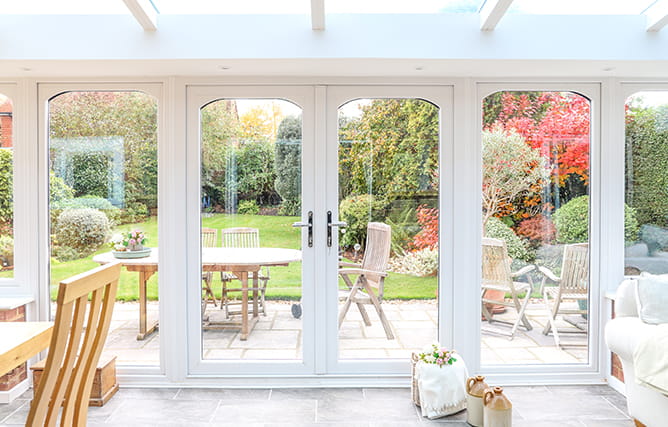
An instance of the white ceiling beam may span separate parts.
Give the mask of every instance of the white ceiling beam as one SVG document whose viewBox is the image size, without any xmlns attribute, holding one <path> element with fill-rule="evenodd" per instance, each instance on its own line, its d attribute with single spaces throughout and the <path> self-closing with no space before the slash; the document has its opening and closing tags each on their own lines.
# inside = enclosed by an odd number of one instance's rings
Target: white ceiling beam
<svg viewBox="0 0 668 427">
<path fill-rule="evenodd" d="M 659 31 L 668 24 L 668 0 L 659 0 L 652 4 L 644 13 L 647 18 L 647 32 L 657 32 Z"/>
<path fill-rule="evenodd" d="M 325 30 L 325 0 L 311 0 L 311 21 L 313 30 Z"/>
<path fill-rule="evenodd" d="M 511 4 L 513 0 L 486 0 L 479 12 L 480 18 L 480 29 L 483 31 L 493 31 Z"/>
<path fill-rule="evenodd" d="M 157 31 L 157 18 L 158 12 L 150 0 L 123 0 L 129 10 L 137 21 L 145 31 Z"/>
</svg>

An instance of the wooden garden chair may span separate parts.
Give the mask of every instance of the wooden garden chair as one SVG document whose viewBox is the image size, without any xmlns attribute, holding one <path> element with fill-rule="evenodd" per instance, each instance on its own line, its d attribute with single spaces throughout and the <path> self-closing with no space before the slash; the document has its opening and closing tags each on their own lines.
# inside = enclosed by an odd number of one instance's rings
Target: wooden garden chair
<svg viewBox="0 0 668 427">
<path fill-rule="evenodd" d="M 495 322 L 506 323 L 512 325 L 509 335 L 511 339 L 521 323 L 527 330 L 531 330 L 532 326 L 525 313 L 531 294 L 533 286 L 532 278 L 527 274 L 536 269 L 534 265 L 525 266 L 516 272 L 511 272 L 511 264 L 512 260 L 509 256 L 505 241 L 492 238 L 482 238 L 482 282 L 481 287 L 482 313 L 484 318 L 490 323 Z M 514 308 L 518 314 L 515 321 L 511 322 L 495 319 L 491 310 L 488 305 L 500 305 Z M 499 300 L 489 299 L 485 293 L 489 291 L 500 291 L 504 294 L 510 294 L 510 301 L 503 298 Z M 527 282 L 520 282 L 514 280 L 522 276 L 527 276 Z M 518 297 L 523 291 L 525 294 L 524 298 Z M 492 330 L 497 333 L 500 331 Z"/>
<path fill-rule="evenodd" d="M 213 272 L 203 272 L 202 274 L 203 288 L 202 288 L 204 295 L 202 305 L 202 312 L 204 313 L 207 304 L 210 300 L 216 307 L 217 303 L 211 284 L 212 286 Z M 217 238 L 217 229 L 203 227 L 201 230 L 201 246 L 208 248 L 216 246 Z"/>
<path fill-rule="evenodd" d="M 60 427 L 86 426 L 89 399 L 97 366 L 107 335 L 111 321 L 121 267 L 121 263 L 110 263 L 62 281 L 59 286 L 55 323 L 44 371 L 31 403 L 28 417 L 25 425 L 31 427 L 55 426 L 60 412 Z"/>
<path fill-rule="evenodd" d="M 555 322 L 558 314 L 566 314 L 587 315 L 587 308 L 581 308 L 580 301 L 588 301 L 589 255 L 587 243 L 564 245 L 561 273 L 559 277 L 546 267 L 539 267 L 539 271 L 544 274 L 541 284 L 541 292 L 549 320 L 542 333 L 546 335 L 552 330 L 556 346 L 560 347 L 560 336 Z M 578 308 L 565 307 L 561 304 L 566 300 L 578 303 Z M 546 280 L 556 283 L 559 286 L 546 286 Z M 575 332 L 579 332 L 570 329 L 569 333 Z M 560 331 L 564 334 L 568 331 Z"/>
<path fill-rule="evenodd" d="M 241 227 L 221 229 L 222 239 L 222 247 L 229 248 L 260 248 L 259 230 L 257 228 Z M 240 314 L 240 310 L 231 311 L 229 306 L 236 305 L 240 305 L 241 301 L 232 300 L 229 295 L 230 292 L 241 292 L 243 288 L 230 288 L 229 285 L 234 280 L 239 280 L 232 272 L 221 272 L 222 290 L 221 309 L 224 309 L 226 317 L 235 314 Z M 266 316 L 265 301 L 265 294 L 268 281 L 270 277 L 269 267 L 263 267 L 258 273 L 259 288 L 252 287 L 247 290 L 253 291 L 254 297 L 259 293 L 259 313 Z"/>
<path fill-rule="evenodd" d="M 339 329 L 352 303 L 356 304 L 362 316 L 365 325 L 372 326 L 364 305 L 369 304 L 374 306 L 383 326 L 387 339 L 394 339 L 390 324 L 381 306 L 384 288 L 384 280 L 387 275 L 387 265 L 390 257 L 391 237 L 391 227 L 387 224 L 371 222 L 367 227 L 367 236 L 365 250 L 361 264 L 340 262 L 338 272 L 349 289 L 340 292 L 339 299 L 346 299 L 339 314 L 338 323 Z M 351 276 L 357 276 L 355 282 L 352 281 Z"/>
</svg>

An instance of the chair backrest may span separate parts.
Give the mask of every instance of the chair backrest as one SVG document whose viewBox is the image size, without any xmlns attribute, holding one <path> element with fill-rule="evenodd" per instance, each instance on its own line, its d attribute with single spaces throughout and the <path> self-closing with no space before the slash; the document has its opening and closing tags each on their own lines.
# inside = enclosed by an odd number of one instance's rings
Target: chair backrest
<svg viewBox="0 0 668 427">
<path fill-rule="evenodd" d="M 502 240 L 493 238 L 482 238 L 482 281 L 483 285 L 497 285 L 508 286 L 512 283 L 511 268 L 511 260 L 508 254 L 506 243 Z"/>
<path fill-rule="evenodd" d="M 241 227 L 234 228 L 221 229 L 222 237 L 222 247 L 231 248 L 257 248 L 260 246 L 259 235 L 259 231 L 257 228 Z"/>
<path fill-rule="evenodd" d="M 120 263 L 110 263 L 60 282 L 57 300 L 57 308 L 54 327 L 46 363 L 41 380 L 32 401 L 26 425 L 31 427 L 54 426 L 62 405 L 60 426 L 85 426 L 89 400 L 96 368 L 105 342 L 112 316 L 121 267 Z"/>
<path fill-rule="evenodd" d="M 375 222 L 369 222 L 367 228 L 367 236 L 364 255 L 361 265 L 363 269 L 386 273 L 390 256 L 391 240 L 391 227 L 387 224 Z M 365 275 L 370 284 L 377 287 L 380 280 L 381 276 L 369 275 Z"/>
<path fill-rule="evenodd" d="M 587 294 L 587 285 L 589 278 L 589 255 L 587 243 L 579 243 L 577 244 L 569 244 L 564 246 L 564 251 L 562 265 L 561 280 L 560 285 L 562 289 L 562 293 L 580 293 Z"/>
<path fill-rule="evenodd" d="M 212 228 L 201 227 L 201 243 L 202 247 L 215 247 L 217 239 L 217 230 Z"/>
</svg>

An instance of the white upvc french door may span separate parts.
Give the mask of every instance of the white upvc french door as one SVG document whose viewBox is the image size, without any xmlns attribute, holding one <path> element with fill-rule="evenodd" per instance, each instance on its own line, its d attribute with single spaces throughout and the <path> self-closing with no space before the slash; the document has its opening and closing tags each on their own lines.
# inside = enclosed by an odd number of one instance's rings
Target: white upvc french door
<svg viewBox="0 0 668 427">
<path fill-rule="evenodd" d="M 294 281 L 284 280 L 287 291 L 299 297 L 292 304 L 301 303 L 302 314 L 300 319 L 290 318 L 289 302 L 282 302 L 280 314 L 269 306 L 273 302 L 267 301 L 266 315 L 260 314 L 258 323 L 245 340 L 239 334 L 211 326 L 225 323 L 227 309 L 233 310 L 231 300 L 223 301 L 219 292 L 223 285 L 231 286 L 232 281 L 225 282 L 217 271 L 209 276 L 214 296 L 209 295 L 203 323 L 201 284 L 206 273 L 202 273 L 200 237 L 205 228 L 216 230 L 218 237 L 213 246 L 223 245 L 219 234 L 223 228 L 258 226 L 244 222 L 247 216 L 237 213 L 241 206 L 236 192 L 243 172 L 243 150 L 252 146 L 272 157 L 276 148 L 276 126 L 281 127 L 277 122 L 288 116 L 301 123 L 301 136 L 286 140 L 299 156 L 295 162 L 297 186 L 295 203 L 302 206 L 300 212 L 291 212 L 291 221 L 307 220 L 308 213 L 315 210 L 314 194 L 317 186 L 314 135 L 314 88 L 309 86 L 188 86 L 187 91 L 187 243 L 187 254 L 194 254 L 186 259 L 188 279 L 187 304 L 188 376 L 251 376 L 264 377 L 276 375 L 289 376 L 312 374 L 315 370 L 316 327 L 318 322 L 316 304 L 316 271 L 321 271 L 316 251 L 321 239 L 317 223 L 313 232 L 316 244 L 309 244 L 309 234 L 281 222 L 279 234 L 294 234 L 293 249 L 301 249 L 302 262 L 286 267 L 272 267 L 267 293 L 280 282 L 287 269 L 292 269 Z M 232 130 L 248 114 L 266 115 L 274 128 L 273 140 L 253 138 Z M 261 246 L 272 246 L 266 234 L 273 225 L 262 227 L 259 238 Z M 282 322 L 287 325 L 276 331 L 275 322 Z M 208 216 L 207 211 L 222 211 L 220 214 Z M 276 217 L 266 216 L 269 225 Z"/>
<path fill-rule="evenodd" d="M 410 353 L 436 341 L 451 348 L 453 342 L 453 294 L 451 236 L 453 220 L 452 197 L 453 125 L 452 86 L 331 86 L 327 89 L 326 114 L 326 186 L 322 192 L 325 214 L 331 213 L 332 222 L 356 220 L 348 211 L 351 204 L 366 211 L 363 222 L 379 222 L 391 224 L 392 233 L 402 233 L 402 217 L 415 219 L 416 211 L 425 209 L 436 223 L 431 249 L 438 254 L 438 267 L 434 276 L 417 278 L 390 272 L 384 281 L 383 292 L 392 302 L 381 302 L 378 308 L 371 304 L 363 304 L 364 310 L 360 309 L 353 302 L 347 312 L 342 312 L 347 286 L 338 278 L 339 260 L 360 262 L 365 246 L 364 227 L 357 227 L 351 223 L 345 233 L 331 230 L 332 242 L 325 247 L 326 269 L 321 280 L 325 281 L 323 306 L 326 338 L 326 373 L 345 375 L 407 375 Z M 395 241 L 392 251 L 397 255 L 412 248 L 427 250 L 424 246 L 405 241 Z M 418 281 L 422 294 L 408 292 L 408 281 Z M 368 314 L 370 322 L 364 322 L 362 311 Z M 413 297 L 423 299 L 410 302 Z M 386 319 L 382 320 L 381 309 Z"/>
<path fill-rule="evenodd" d="M 412 324 L 427 331 L 409 343 L 416 330 L 402 330 L 421 309 L 417 304 L 401 324 L 401 304 L 384 303 L 394 337 L 375 337 L 380 327 L 373 306 L 368 307 L 373 325 L 359 325 L 355 305 L 346 316 L 341 329 L 338 324 L 340 303 L 338 270 L 339 256 L 350 256 L 350 250 L 339 243 L 340 227 L 327 225 L 342 219 L 339 210 L 343 184 L 339 160 L 352 145 L 338 141 L 345 132 L 338 119 L 347 103 L 353 121 L 367 120 L 362 109 L 372 105 L 398 115 L 388 121 L 401 120 L 401 111 L 418 107 L 429 124 L 429 149 L 424 152 L 425 164 L 420 176 L 426 180 L 415 194 L 424 191 L 426 203 L 437 212 L 438 238 L 443 242 L 452 227 L 451 200 L 444 194 L 451 194 L 449 174 L 452 148 L 452 87 L 444 86 L 188 86 L 187 91 L 187 208 L 189 220 L 187 224 L 187 253 L 195 255 L 186 260 L 188 276 L 188 375 L 194 377 L 213 376 L 333 376 L 344 379 L 364 375 L 407 375 L 406 361 L 411 351 L 433 341 L 452 345 L 452 281 L 449 274 L 451 254 L 448 244 L 437 245 L 439 260 L 438 275 L 425 279 L 431 292 L 423 304 L 431 314 L 423 319 L 417 317 Z M 270 326 L 262 316 L 247 340 L 242 341 L 202 327 L 202 295 L 199 284 L 202 280 L 200 238 L 201 228 L 217 223 L 204 215 L 211 196 L 203 189 L 209 152 L 202 153 L 205 135 L 212 115 L 222 116 L 231 110 L 240 117 L 261 102 L 284 102 L 283 115 L 298 114 L 301 118 L 301 211 L 295 222 L 307 223 L 312 217 L 313 229 L 301 228 L 300 248 L 302 252 L 300 298 L 301 318 L 291 319 L 285 316 L 285 303 L 273 311 L 282 311 Z M 224 200 L 225 212 L 215 218 L 225 218 L 225 226 L 242 225 L 243 215 L 232 215 L 236 200 Z M 274 352 L 257 350 L 271 346 L 261 340 L 274 341 L 294 339 L 288 331 L 299 330 L 296 354 L 288 344 L 275 344 Z M 283 267 L 272 268 L 270 286 L 280 286 L 280 279 L 275 279 Z M 410 200 L 406 212 L 413 217 L 419 205 L 418 200 Z M 360 337 L 340 335 L 340 330 L 349 330 L 359 328 Z M 390 292 L 395 292 L 402 279 L 389 278 Z M 206 310 L 215 317 L 219 315 L 209 302 Z M 235 142 L 237 148 L 254 142 Z M 387 217 L 370 219 L 385 222 Z M 285 142 L 278 137 L 276 144 Z M 217 106 L 221 101 L 229 104 Z"/>
</svg>

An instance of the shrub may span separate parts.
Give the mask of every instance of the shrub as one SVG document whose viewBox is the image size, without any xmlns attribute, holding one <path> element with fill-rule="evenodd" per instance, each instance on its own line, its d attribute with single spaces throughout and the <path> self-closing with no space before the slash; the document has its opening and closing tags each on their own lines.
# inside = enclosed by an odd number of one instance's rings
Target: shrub
<svg viewBox="0 0 668 427">
<path fill-rule="evenodd" d="M 14 239 L 10 236 L 0 236 L 0 256 L 1 268 L 13 266 L 14 258 Z"/>
<path fill-rule="evenodd" d="M 510 257 L 515 260 L 520 260 L 530 262 L 532 257 L 523 241 L 514 233 L 512 229 L 496 217 L 491 217 L 487 222 L 484 235 L 487 237 L 499 239 L 505 241 L 508 251 Z"/>
<path fill-rule="evenodd" d="M 13 219 L 13 158 L 11 150 L 3 149 L 0 152 L 0 222 L 4 224 L 11 224 Z"/>
<path fill-rule="evenodd" d="M 420 205 L 417 210 L 417 220 L 421 227 L 420 232 L 413 238 L 413 246 L 417 249 L 424 249 L 426 248 L 433 249 L 438 247 L 438 241 L 439 237 L 438 234 L 439 222 L 438 224 L 439 210 L 436 208 L 430 208 L 425 205 Z"/>
<path fill-rule="evenodd" d="M 49 193 L 49 197 L 50 203 L 58 202 L 64 199 L 71 199 L 74 195 L 74 190 L 66 184 L 64 180 L 56 175 L 53 171 L 50 171 Z"/>
<path fill-rule="evenodd" d="M 260 210 L 258 205 L 255 200 L 243 200 L 239 202 L 237 212 L 239 214 L 257 215 Z"/>
<path fill-rule="evenodd" d="M 301 158 L 302 148 L 301 144 L 302 136 L 302 124 L 301 117 L 292 116 L 288 116 L 280 122 L 277 132 L 277 138 L 275 146 L 275 162 L 276 178 L 274 183 L 276 191 L 282 199 L 281 208 L 281 214 L 286 215 L 294 216 L 300 214 L 301 206 Z"/>
<path fill-rule="evenodd" d="M 585 195 L 573 199 L 556 210 L 553 217 L 557 232 L 557 240 L 561 243 L 574 243 L 587 242 L 589 234 L 589 197 Z M 624 236 L 626 242 L 635 242 L 638 235 L 638 223 L 634 209 L 625 204 L 624 209 L 625 224 L 624 225 Z"/>
<path fill-rule="evenodd" d="M 517 229 L 517 235 L 528 239 L 531 244 L 536 247 L 542 244 L 550 244 L 554 241 L 556 234 L 556 228 L 553 222 L 548 218 L 540 214 L 539 214 L 521 222 Z"/>
<path fill-rule="evenodd" d="M 87 256 L 95 251 L 104 244 L 110 233 L 110 226 L 109 221 L 104 213 L 95 209 L 86 208 L 82 209 L 65 209 L 59 216 L 56 224 L 54 236 L 56 245 L 61 253 L 55 255 L 62 261 L 62 256 L 66 251 L 68 256 L 75 256 L 79 258 Z"/>
<path fill-rule="evenodd" d="M 408 274 L 420 277 L 433 276 L 437 274 L 439 264 L 438 249 L 426 248 L 417 251 L 404 253 L 392 258 L 389 263 L 389 269 L 392 271 L 397 273 Z"/>
<path fill-rule="evenodd" d="M 263 205 L 268 205 L 278 202 L 278 197 L 274 188 L 274 184 L 276 180 L 274 149 L 270 144 L 262 141 L 255 141 L 245 144 L 237 150 L 237 188 L 240 199 L 251 200 Z M 300 178 L 301 176 L 300 171 L 297 171 Z"/>
<path fill-rule="evenodd" d="M 146 205 L 136 202 L 126 204 L 126 208 L 121 210 L 120 219 L 120 223 L 124 224 L 140 222 L 146 219 L 149 215 L 149 211 Z"/>
<path fill-rule="evenodd" d="M 100 210 L 107 216 L 111 226 L 118 224 L 120 217 L 120 210 L 114 206 L 106 199 L 94 196 L 85 196 L 71 199 L 65 199 L 51 203 L 51 214 L 52 224 L 55 222 L 64 209 L 79 209 L 88 208 Z"/>
<path fill-rule="evenodd" d="M 366 241 L 366 229 L 369 222 L 384 220 L 386 201 L 377 199 L 372 195 L 363 194 L 358 196 L 352 196 L 341 201 L 339 206 L 340 220 L 346 222 L 345 233 L 342 234 L 340 241 L 340 246 L 345 247 L 351 247 L 358 242 L 363 248 Z"/>
</svg>

